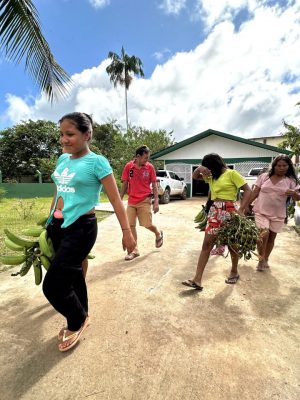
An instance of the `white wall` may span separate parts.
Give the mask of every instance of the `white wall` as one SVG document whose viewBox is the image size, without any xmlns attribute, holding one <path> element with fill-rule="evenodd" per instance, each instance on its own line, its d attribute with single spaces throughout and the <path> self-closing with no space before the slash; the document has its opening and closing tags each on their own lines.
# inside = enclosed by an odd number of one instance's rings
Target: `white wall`
<svg viewBox="0 0 300 400">
<path fill-rule="evenodd" d="M 257 157 L 275 157 L 279 153 L 246 144 L 233 140 L 232 140 L 215 135 L 210 135 L 210 136 L 185 146 L 179 149 L 158 158 L 158 160 L 201 159 L 207 154 L 212 153 L 217 153 L 223 158 L 234 158 Z"/>
</svg>

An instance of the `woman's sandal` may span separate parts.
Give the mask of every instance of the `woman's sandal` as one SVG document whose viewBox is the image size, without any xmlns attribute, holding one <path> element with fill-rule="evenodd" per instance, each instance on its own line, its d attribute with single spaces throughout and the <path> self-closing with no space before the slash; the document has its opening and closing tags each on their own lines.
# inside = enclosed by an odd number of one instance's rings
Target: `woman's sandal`
<svg viewBox="0 0 300 400">
<path fill-rule="evenodd" d="M 240 277 L 238 274 L 237 276 L 231 277 L 226 278 L 225 281 L 226 284 L 236 284 Z"/>
<path fill-rule="evenodd" d="M 132 252 L 128 254 L 125 256 L 125 261 L 130 261 L 134 259 L 139 256 L 140 256 L 140 254 L 135 252 Z"/>
<path fill-rule="evenodd" d="M 64 333 L 67 329 L 67 327 L 63 327 L 58 334 L 57 339 L 59 340 L 57 341 L 62 341 L 64 334 Z M 88 319 L 87 326 L 89 326 L 91 322 L 90 321 L 90 317 L 88 317 L 89 321 Z"/>
<path fill-rule="evenodd" d="M 204 288 L 193 281 L 194 280 L 189 279 L 187 280 L 182 282 L 182 284 L 191 288 L 195 289 L 199 291 L 202 291 L 203 289 Z"/>
<path fill-rule="evenodd" d="M 264 261 L 259 261 L 256 268 L 257 271 L 264 271 L 268 269 L 269 269 L 269 267 L 268 262 Z"/>
<path fill-rule="evenodd" d="M 60 341 L 63 339 L 64 331 L 68 329 L 65 327 L 61 329 L 57 337 L 59 342 Z"/>
<path fill-rule="evenodd" d="M 160 231 L 160 237 L 157 239 L 155 239 L 155 244 L 156 248 L 160 248 L 163 244 L 163 231 Z"/>
<path fill-rule="evenodd" d="M 64 352 L 69 350 L 75 346 L 78 342 L 81 336 L 84 331 L 89 325 L 89 317 L 87 317 L 84 323 L 79 330 L 67 336 L 66 337 L 67 329 L 65 329 L 63 330 L 63 334 L 61 340 L 61 341 L 58 346 L 59 350 L 59 351 Z M 65 342 L 70 341 L 71 341 L 68 346 L 63 346 Z M 74 338 L 74 340 L 72 341 L 70 340 Z"/>
</svg>

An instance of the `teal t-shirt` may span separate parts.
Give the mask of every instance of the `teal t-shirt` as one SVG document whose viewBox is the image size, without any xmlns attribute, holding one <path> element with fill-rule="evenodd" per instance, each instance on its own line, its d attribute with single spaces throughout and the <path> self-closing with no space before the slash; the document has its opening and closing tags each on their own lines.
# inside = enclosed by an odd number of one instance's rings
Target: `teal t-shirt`
<svg viewBox="0 0 300 400">
<path fill-rule="evenodd" d="M 62 226 L 64 228 L 68 227 L 80 217 L 95 207 L 99 200 L 100 193 L 102 188 L 101 179 L 112 173 L 112 169 L 108 161 L 104 156 L 98 155 L 92 152 L 90 152 L 84 156 L 76 159 L 70 159 L 71 155 L 66 153 L 61 155 L 57 162 L 55 170 L 51 176 L 57 188 L 57 193 L 54 207 L 51 213 L 52 218 L 58 198 L 63 198 L 64 206 L 62 211 L 64 219 Z"/>
</svg>

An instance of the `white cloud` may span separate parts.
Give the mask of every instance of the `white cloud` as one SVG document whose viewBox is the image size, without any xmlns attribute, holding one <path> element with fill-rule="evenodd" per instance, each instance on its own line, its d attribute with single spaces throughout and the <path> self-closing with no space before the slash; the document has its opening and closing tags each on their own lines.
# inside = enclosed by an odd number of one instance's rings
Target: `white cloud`
<svg viewBox="0 0 300 400">
<path fill-rule="evenodd" d="M 168 49 L 164 49 L 161 51 L 155 52 L 153 55 L 154 58 L 158 61 L 162 61 L 165 57 L 170 55 L 171 53 L 172 52 Z"/>
<path fill-rule="evenodd" d="M 6 119 L 8 119 L 12 121 L 18 121 L 30 119 L 33 115 L 32 109 L 31 108 L 26 102 L 26 101 L 21 98 L 11 94 L 6 95 L 6 101 L 9 105 L 6 111 L 5 115 Z"/>
<path fill-rule="evenodd" d="M 256 0 L 197 0 L 196 3 L 195 10 L 196 16 L 200 17 L 206 25 L 207 29 L 222 21 L 229 20 L 234 16 L 242 9 L 251 5 L 248 3 L 256 3 Z"/>
<path fill-rule="evenodd" d="M 173 14 L 177 15 L 178 14 L 185 8 L 186 4 L 186 0 L 163 0 L 159 6 L 165 13 L 169 14 Z"/>
<path fill-rule="evenodd" d="M 89 0 L 89 2 L 92 6 L 93 7 L 97 9 L 100 8 L 102 8 L 110 4 L 110 0 Z"/>
<path fill-rule="evenodd" d="M 300 108 L 294 105 L 300 101 L 300 61 L 298 48 L 300 40 L 300 5 L 298 1 L 285 10 L 263 6 L 253 9 L 253 18 L 241 26 L 239 31 L 235 31 L 233 23 L 229 20 L 218 23 L 208 35 L 205 41 L 189 52 L 177 53 L 165 63 L 157 66 L 149 79 L 135 79 L 128 93 L 128 102 L 129 118 L 132 124 L 152 129 L 160 129 L 173 130 L 177 142 L 209 128 L 246 137 L 277 135 L 282 129 L 282 118 L 293 124 L 299 126 Z M 64 113 L 76 110 L 91 113 L 99 124 L 114 118 L 125 127 L 124 88 L 113 88 L 105 69 L 110 60 L 104 60 L 99 66 L 85 70 L 73 76 L 75 85 L 68 99 L 51 107 L 43 97 L 36 99 L 32 107 L 23 99 L 10 95 L 7 100 L 9 105 L 7 115 L 13 124 L 27 118 L 37 119 L 42 118 L 57 121 Z"/>
</svg>

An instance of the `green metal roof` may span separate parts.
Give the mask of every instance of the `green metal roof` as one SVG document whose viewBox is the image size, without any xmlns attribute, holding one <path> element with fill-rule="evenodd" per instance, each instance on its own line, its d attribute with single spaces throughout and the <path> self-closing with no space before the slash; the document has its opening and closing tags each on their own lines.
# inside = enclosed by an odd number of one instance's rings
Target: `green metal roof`
<svg viewBox="0 0 300 400">
<path fill-rule="evenodd" d="M 164 149 L 158 152 L 151 154 L 151 159 L 155 159 L 179 149 L 195 142 L 203 139 L 209 136 L 214 135 L 222 137 L 227 139 L 232 140 L 249 145 L 280 153 L 281 154 L 286 154 L 288 155 L 292 153 L 287 150 L 272 146 L 260 143 L 247 139 L 221 132 L 210 129 L 207 130 L 192 137 L 175 144 Z"/>
</svg>

